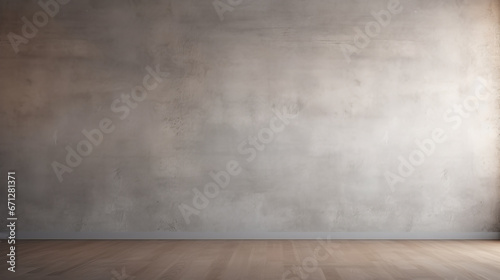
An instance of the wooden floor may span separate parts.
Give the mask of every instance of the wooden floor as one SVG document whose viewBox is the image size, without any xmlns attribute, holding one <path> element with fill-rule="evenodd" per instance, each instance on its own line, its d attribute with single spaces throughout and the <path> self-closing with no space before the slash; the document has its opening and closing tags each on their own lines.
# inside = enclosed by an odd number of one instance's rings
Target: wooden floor
<svg viewBox="0 0 500 280">
<path fill-rule="evenodd" d="M 18 241 L 16 273 L 8 272 L 6 262 L 7 243 L 1 240 L 2 269 L 0 279 L 54 279 L 75 280 L 80 279 L 91 280 L 96 279 L 113 280 L 196 279 L 226 279 L 230 280 L 243 279 L 270 279 L 274 280 L 287 279 L 432 279 L 500 279 L 500 241 L 320 241 L 315 240 L 303 241 L 292 240 L 232 241 Z"/>
</svg>

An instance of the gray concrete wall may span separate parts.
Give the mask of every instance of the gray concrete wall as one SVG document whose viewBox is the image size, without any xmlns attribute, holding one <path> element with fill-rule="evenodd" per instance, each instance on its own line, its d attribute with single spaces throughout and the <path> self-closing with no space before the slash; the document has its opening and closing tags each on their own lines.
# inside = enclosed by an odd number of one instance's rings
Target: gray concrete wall
<svg viewBox="0 0 500 280">
<path fill-rule="evenodd" d="M 34 1 L 0 1 L 0 130 L 0 169 L 3 177 L 10 170 L 16 170 L 18 231 L 29 232 L 434 232 L 500 232 L 500 149 L 499 132 L 500 40 L 499 1 L 389 0 L 365 1 L 332 0 L 144 1 L 59 1 L 44 10 Z M 0 209 L 7 209 L 6 188 L 2 188 Z M 1 210 L 0 219 L 4 224 L 7 213 Z"/>
</svg>

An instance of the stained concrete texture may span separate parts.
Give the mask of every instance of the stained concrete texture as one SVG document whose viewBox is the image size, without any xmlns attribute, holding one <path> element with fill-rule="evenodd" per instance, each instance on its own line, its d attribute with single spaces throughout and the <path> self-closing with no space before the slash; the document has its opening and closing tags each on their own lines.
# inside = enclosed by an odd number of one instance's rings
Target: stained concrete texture
<svg viewBox="0 0 500 280">
<path fill-rule="evenodd" d="M 131 0 L 48 1 L 44 9 L 35 1 L 8 1 L 0 2 L 0 83 L 1 175 L 15 169 L 17 177 L 17 211 L 19 231 L 101 232 L 178 231 L 207 232 L 305 232 L 350 231 L 419 232 L 500 231 L 500 153 L 499 131 L 500 1 L 388 0 L 364 1 L 334 0 L 151 1 Z M 7 209 L 6 188 L 1 189 L 0 209 Z M 6 211 L 1 210 L 0 219 L 5 224 Z"/>
</svg>

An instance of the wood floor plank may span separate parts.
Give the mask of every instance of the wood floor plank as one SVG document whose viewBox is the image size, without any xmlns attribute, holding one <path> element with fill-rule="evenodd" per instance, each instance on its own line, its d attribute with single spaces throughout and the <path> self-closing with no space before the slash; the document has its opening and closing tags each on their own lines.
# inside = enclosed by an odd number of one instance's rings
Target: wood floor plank
<svg viewBox="0 0 500 280">
<path fill-rule="evenodd" d="M 35 241 L 18 241 L 16 248 L 16 273 L 8 272 L 6 264 L 0 274 L 0 279 L 84 280 L 95 279 L 141 280 L 180 279 L 184 280 L 209 279 L 250 280 L 260 279 L 279 280 L 305 279 L 312 280 L 329 280 L 342 279 L 363 280 L 442 279 L 458 280 L 473 279 L 486 280 L 500 279 L 500 241 L 439 241 L 433 240 L 425 241 L 307 240 L 207 240 L 191 241 L 187 240 L 117 241 L 59 241 L 55 240 Z M 0 241 L 1 252 L 6 252 L 9 247 L 5 241 Z M 0 253 L 0 261 L 5 264 L 7 260 L 6 253 Z"/>
</svg>

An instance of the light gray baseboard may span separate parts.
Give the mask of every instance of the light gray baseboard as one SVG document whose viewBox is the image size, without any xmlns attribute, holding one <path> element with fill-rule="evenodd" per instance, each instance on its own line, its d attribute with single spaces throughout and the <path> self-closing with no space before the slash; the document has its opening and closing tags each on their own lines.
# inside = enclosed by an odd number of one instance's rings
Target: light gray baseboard
<svg viewBox="0 0 500 280">
<path fill-rule="evenodd" d="M 158 240 L 178 240 L 187 239 L 191 240 L 234 239 L 320 239 L 364 239 L 387 240 L 425 240 L 436 239 L 440 240 L 453 239 L 465 240 L 469 239 L 478 240 L 500 240 L 500 232 L 18 232 L 15 239 L 69 239 L 96 240 L 103 239 L 107 240 L 111 239 Z M 0 232 L 0 239 L 6 239 L 8 236 L 8 232 Z"/>
</svg>

